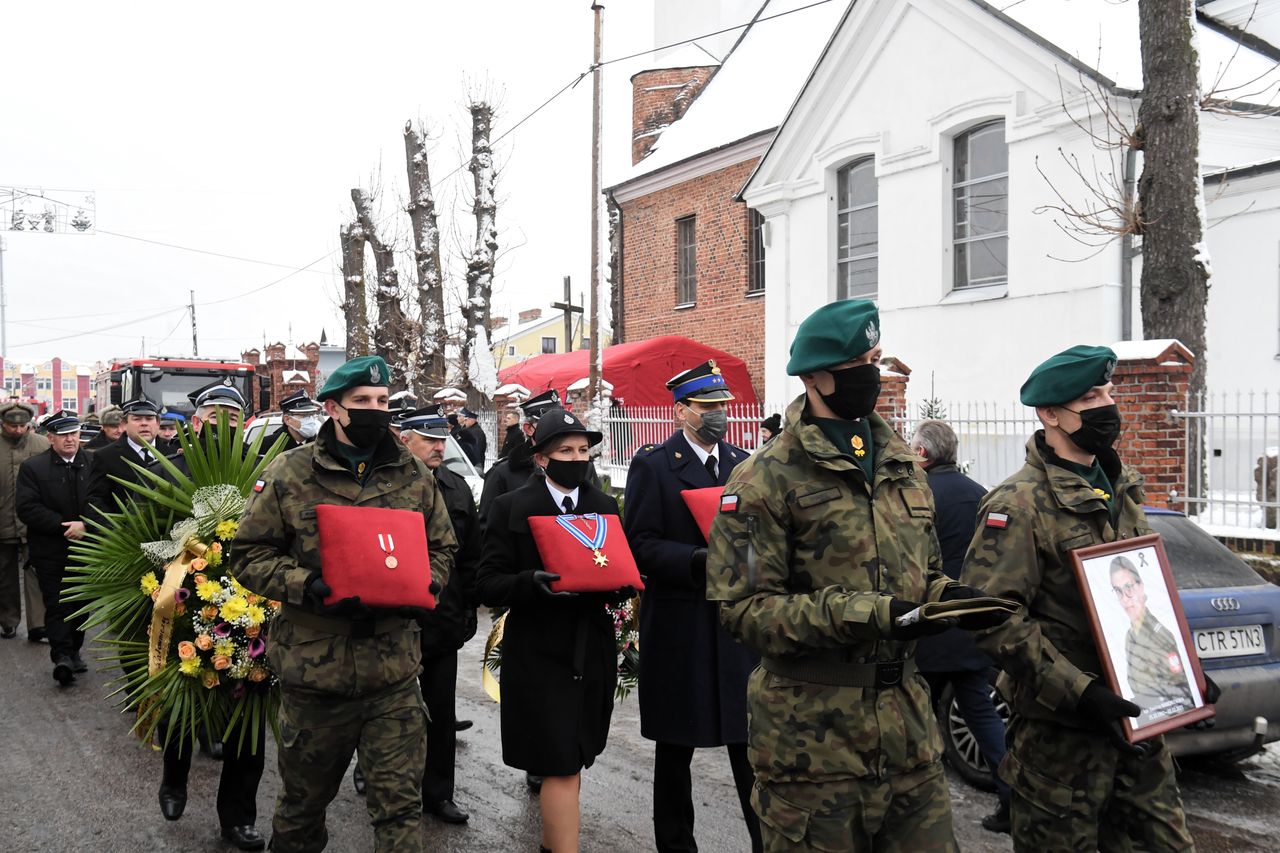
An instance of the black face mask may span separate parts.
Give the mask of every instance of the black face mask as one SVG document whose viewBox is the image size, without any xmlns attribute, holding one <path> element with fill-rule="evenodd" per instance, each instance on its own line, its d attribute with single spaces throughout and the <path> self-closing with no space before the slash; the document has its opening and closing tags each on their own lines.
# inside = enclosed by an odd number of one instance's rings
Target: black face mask
<svg viewBox="0 0 1280 853">
<path fill-rule="evenodd" d="M 1122 419 L 1117 405 L 1113 404 L 1079 411 L 1068 409 L 1080 417 L 1081 425 L 1076 431 L 1067 434 L 1069 439 L 1083 451 L 1095 455 L 1111 448 L 1121 433 Z"/>
<path fill-rule="evenodd" d="M 343 430 L 349 440 L 355 447 L 366 450 L 376 446 L 387 433 L 393 414 L 388 410 L 356 408 L 352 410 L 342 406 L 348 414 L 348 422 L 342 425 Z"/>
<path fill-rule="evenodd" d="M 873 364 L 864 364 L 844 369 L 828 371 L 834 379 L 834 391 L 830 394 L 820 394 L 823 400 L 838 417 L 847 420 L 861 419 L 873 412 L 879 395 L 881 385 L 879 365 Z"/>
<path fill-rule="evenodd" d="M 547 477 L 555 483 L 566 489 L 578 488 L 587 482 L 590 463 L 589 460 L 570 461 L 552 458 L 548 460 L 545 470 Z"/>
</svg>

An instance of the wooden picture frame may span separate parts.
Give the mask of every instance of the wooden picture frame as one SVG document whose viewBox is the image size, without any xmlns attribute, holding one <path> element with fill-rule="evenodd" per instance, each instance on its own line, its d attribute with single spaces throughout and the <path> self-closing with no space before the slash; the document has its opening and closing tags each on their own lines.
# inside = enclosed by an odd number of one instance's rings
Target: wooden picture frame
<svg viewBox="0 0 1280 853">
<path fill-rule="evenodd" d="M 1204 702 L 1204 677 L 1159 533 L 1081 548 L 1069 552 L 1109 689 L 1144 709 L 1138 718 L 1122 718 L 1126 739 L 1135 743 L 1213 716 L 1214 708 Z"/>
</svg>

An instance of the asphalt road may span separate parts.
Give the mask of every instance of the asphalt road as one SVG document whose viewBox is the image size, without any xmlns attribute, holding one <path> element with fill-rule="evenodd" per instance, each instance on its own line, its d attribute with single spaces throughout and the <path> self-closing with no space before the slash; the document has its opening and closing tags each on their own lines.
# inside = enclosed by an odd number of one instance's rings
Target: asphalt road
<svg viewBox="0 0 1280 853">
<path fill-rule="evenodd" d="M 178 853 L 228 850 L 219 837 L 214 800 L 220 764 L 202 755 L 193 763 L 186 816 L 173 824 L 161 819 L 157 802 L 161 755 L 129 735 L 129 721 L 105 698 L 108 674 L 91 671 L 70 688 L 60 690 L 51 678 L 47 645 L 26 643 L 24 625 L 17 639 L 0 641 L 0 763 L 1 847 L 10 851 L 160 850 Z M 458 699 L 458 715 L 476 723 L 459 737 L 456 803 L 472 815 L 469 825 L 446 826 L 428 817 L 423 820 L 428 849 L 443 851 L 537 851 L 538 801 L 526 790 L 523 775 L 501 764 L 497 707 L 481 689 L 479 661 L 487 628 L 482 617 L 481 631 L 461 653 Z M 651 744 L 640 737 L 635 697 L 616 706 L 608 748 L 582 779 L 583 853 L 623 853 L 651 850 Z M 1182 776 L 1186 804 L 1200 850 L 1270 851 L 1280 833 L 1280 761 L 1267 754 L 1226 773 L 1190 768 Z M 698 846 L 707 853 L 740 853 L 749 849 L 724 751 L 703 750 L 694 759 Z M 957 836 L 964 851 L 1011 851 L 1007 836 L 995 836 L 980 829 L 979 820 L 994 808 L 994 796 L 974 790 L 952 776 L 951 789 Z M 330 851 L 370 851 L 373 836 L 362 800 L 347 783 L 329 808 Z M 259 794 L 259 829 L 267 835 L 278 782 L 272 744 Z"/>
</svg>

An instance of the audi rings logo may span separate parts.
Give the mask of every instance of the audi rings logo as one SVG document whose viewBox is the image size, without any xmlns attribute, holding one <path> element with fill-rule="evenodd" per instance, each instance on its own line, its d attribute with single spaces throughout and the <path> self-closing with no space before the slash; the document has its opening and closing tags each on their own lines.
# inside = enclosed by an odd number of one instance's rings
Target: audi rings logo
<svg viewBox="0 0 1280 853">
<path fill-rule="evenodd" d="M 1225 612 L 1238 611 L 1241 606 L 1239 601 L 1232 597 L 1214 597 L 1210 602 L 1214 609 L 1220 612 Z"/>
</svg>

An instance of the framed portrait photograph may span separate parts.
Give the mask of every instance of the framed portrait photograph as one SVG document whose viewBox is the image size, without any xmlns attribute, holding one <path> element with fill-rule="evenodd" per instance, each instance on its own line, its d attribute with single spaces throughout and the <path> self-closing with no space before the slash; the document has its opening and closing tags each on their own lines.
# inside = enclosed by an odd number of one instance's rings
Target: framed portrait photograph
<svg viewBox="0 0 1280 853">
<path fill-rule="evenodd" d="M 1078 549 L 1071 552 L 1075 570 L 1109 688 L 1142 709 L 1140 717 L 1123 719 L 1126 737 L 1134 743 L 1215 715 L 1212 706 L 1205 703 L 1203 696 L 1204 679 L 1159 534 L 1150 535 Z"/>
</svg>

